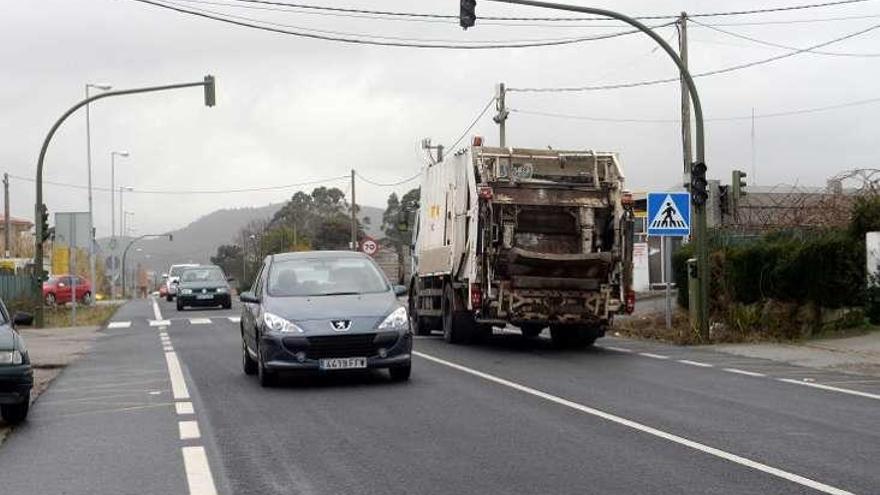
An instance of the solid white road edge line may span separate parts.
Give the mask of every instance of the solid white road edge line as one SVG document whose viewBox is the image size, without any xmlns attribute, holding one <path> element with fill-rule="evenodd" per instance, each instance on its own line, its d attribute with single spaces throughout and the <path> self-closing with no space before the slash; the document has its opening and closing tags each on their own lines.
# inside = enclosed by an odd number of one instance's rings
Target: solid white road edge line
<svg viewBox="0 0 880 495">
<path fill-rule="evenodd" d="M 766 377 L 766 375 L 762 373 L 755 372 L 744 370 L 733 368 L 723 368 L 723 371 L 747 376 L 758 377 Z"/>
<path fill-rule="evenodd" d="M 166 360 L 172 387 L 173 399 L 188 399 L 190 398 L 186 384 L 184 379 L 179 361 L 175 352 L 171 351 L 172 352 L 165 352 Z"/>
<path fill-rule="evenodd" d="M 713 367 L 713 365 L 712 364 L 695 361 L 687 360 L 678 360 L 677 362 L 684 364 L 700 367 Z"/>
<path fill-rule="evenodd" d="M 194 414 L 194 410 L 192 402 L 185 401 L 187 402 L 175 402 L 175 408 L 177 415 L 190 415 Z"/>
<path fill-rule="evenodd" d="M 824 493 L 839 495 L 854 495 L 844 490 L 737 455 L 624 418 L 538 390 L 502 378 L 413 350 L 412 354 L 422 358 L 522 392 L 588 414 L 655 436 L 716 457 L 772 475 Z"/>
<path fill-rule="evenodd" d="M 200 438 L 200 432 L 199 427 L 197 421 L 191 420 L 185 421 L 179 421 L 179 427 L 180 439 L 183 440 L 197 439 Z"/>
<path fill-rule="evenodd" d="M 835 386 L 825 385 L 813 382 L 806 382 L 794 379 L 781 378 L 777 380 L 782 382 L 796 384 L 831 391 L 867 398 L 878 400 L 880 400 L 880 395 L 871 393 L 836 387 Z"/>
<path fill-rule="evenodd" d="M 186 476 L 190 495 L 216 495 L 216 490 L 204 447 L 200 446 L 190 446 L 182 448 Z"/>
<path fill-rule="evenodd" d="M 113 321 L 108 324 L 107 328 L 111 329 L 128 328 L 131 326 L 131 321 Z"/>
</svg>

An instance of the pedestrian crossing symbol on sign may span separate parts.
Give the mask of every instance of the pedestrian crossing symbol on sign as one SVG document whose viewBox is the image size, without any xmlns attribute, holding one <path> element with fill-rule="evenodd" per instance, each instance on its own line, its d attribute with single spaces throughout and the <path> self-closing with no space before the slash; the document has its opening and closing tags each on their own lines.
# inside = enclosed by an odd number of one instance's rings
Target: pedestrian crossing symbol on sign
<svg viewBox="0 0 880 495">
<path fill-rule="evenodd" d="M 690 236 L 690 194 L 685 192 L 648 193 L 648 223 L 647 228 L 649 236 Z"/>
</svg>

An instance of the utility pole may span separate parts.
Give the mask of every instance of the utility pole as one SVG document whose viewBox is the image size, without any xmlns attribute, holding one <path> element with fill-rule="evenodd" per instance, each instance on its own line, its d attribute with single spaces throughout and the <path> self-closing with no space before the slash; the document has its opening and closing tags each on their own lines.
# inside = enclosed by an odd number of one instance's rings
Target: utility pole
<svg viewBox="0 0 880 495">
<path fill-rule="evenodd" d="M 688 87 L 682 72 L 681 79 L 681 127 L 684 165 L 683 170 L 684 174 L 690 174 L 692 159 L 692 141 L 690 115 L 690 97 Z M 680 57 L 683 65 L 687 68 L 688 64 L 687 27 L 687 16 L 686 12 L 682 12 L 678 20 L 679 46 Z"/>
<path fill-rule="evenodd" d="M 4 226 L 5 230 L 4 235 L 5 257 L 8 258 L 11 256 L 11 249 L 10 245 L 11 239 L 11 228 L 10 209 L 9 186 L 9 180 L 8 173 L 4 173 L 3 183 L 4 185 Z"/>
<path fill-rule="evenodd" d="M 357 241 L 357 230 L 356 207 L 355 182 L 355 171 L 353 168 L 351 171 L 351 248 L 354 252 L 358 250 Z"/>
<path fill-rule="evenodd" d="M 93 293 L 96 292 L 98 285 L 96 278 L 96 270 L 95 233 L 93 203 L 92 168 L 90 128 L 90 105 L 86 104 L 85 108 L 86 126 L 87 160 L 88 190 L 89 232 L 89 246 L 88 250 L 89 260 L 89 276 Z M 86 83 L 85 86 L 85 96 L 87 100 L 90 96 L 89 92 L 90 88 L 93 88 L 105 91 L 112 89 L 111 85 Z"/>
<path fill-rule="evenodd" d="M 499 144 L 500 147 L 506 147 L 506 121 L 510 112 L 506 108 L 506 89 L 504 83 L 498 83 L 496 86 L 496 108 L 497 112 L 493 119 L 499 126 L 500 137 Z"/>
</svg>

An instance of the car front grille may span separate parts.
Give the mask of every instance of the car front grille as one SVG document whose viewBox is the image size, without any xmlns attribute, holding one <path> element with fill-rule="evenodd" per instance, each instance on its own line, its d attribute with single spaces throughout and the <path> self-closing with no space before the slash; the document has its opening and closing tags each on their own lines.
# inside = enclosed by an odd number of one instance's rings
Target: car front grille
<svg viewBox="0 0 880 495">
<path fill-rule="evenodd" d="M 349 335 L 315 336 L 307 338 L 309 346 L 306 350 L 306 354 L 309 359 L 331 358 L 342 357 L 370 357 L 376 355 L 380 346 L 379 344 L 375 343 L 375 334 L 354 334 Z"/>
</svg>

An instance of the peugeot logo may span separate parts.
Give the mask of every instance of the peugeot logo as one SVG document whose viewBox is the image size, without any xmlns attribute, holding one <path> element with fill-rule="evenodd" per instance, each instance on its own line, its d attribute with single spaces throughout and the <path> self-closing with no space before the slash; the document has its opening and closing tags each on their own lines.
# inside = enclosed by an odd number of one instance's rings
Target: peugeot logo
<svg viewBox="0 0 880 495">
<path fill-rule="evenodd" d="M 348 331 L 351 326 L 351 320 L 331 320 L 331 324 L 332 328 L 336 331 Z"/>
</svg>

